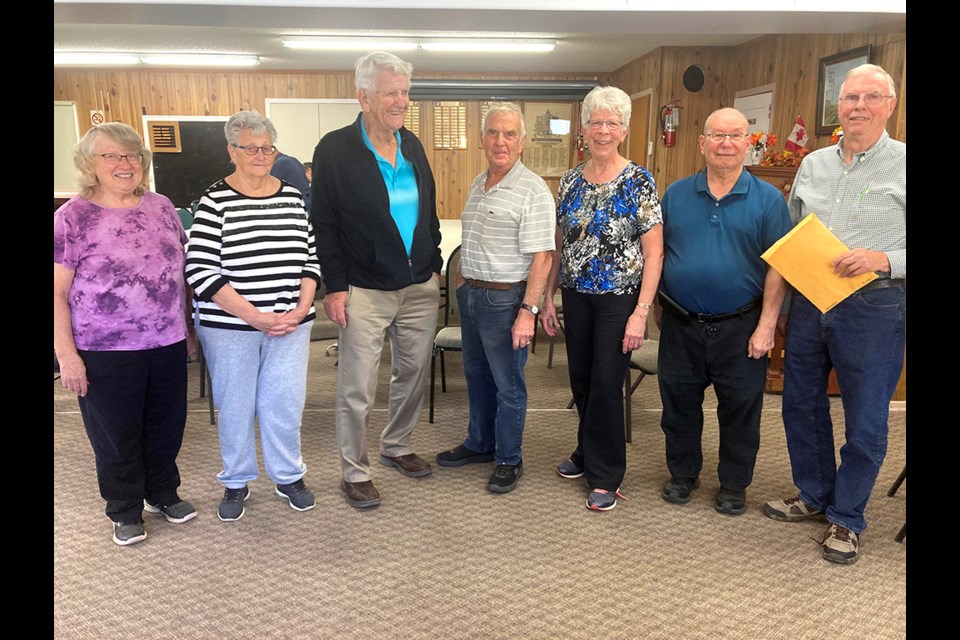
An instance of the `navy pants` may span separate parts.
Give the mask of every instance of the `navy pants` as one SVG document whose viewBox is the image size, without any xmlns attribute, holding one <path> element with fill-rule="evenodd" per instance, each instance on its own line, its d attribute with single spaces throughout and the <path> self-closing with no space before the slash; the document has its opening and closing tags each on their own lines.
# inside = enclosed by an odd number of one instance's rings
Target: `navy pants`
<svg viewBox="0 0 960 640">
<path fill-rule="evenodd" d="M 664 308 L 659 346 L 658 377 L 663 407 L 661 426 L 665 436 L 667 465 L 672 477 L 694 478 L 699 476 L 703 462 L 701 442 L 704 416 L 702 407 L 705 389 L 712 384 L 718 400 L 719 446 L 718 476 L 722 486 L 733 491 L 743 490 L 751 483 L 760 440 L 760 420 L 768 358 L 753 359 L 748 356 L 748 342 L 758 323 L 760 307 L 741 316 L 717 322 L 699 322 Z"/>
</svg>

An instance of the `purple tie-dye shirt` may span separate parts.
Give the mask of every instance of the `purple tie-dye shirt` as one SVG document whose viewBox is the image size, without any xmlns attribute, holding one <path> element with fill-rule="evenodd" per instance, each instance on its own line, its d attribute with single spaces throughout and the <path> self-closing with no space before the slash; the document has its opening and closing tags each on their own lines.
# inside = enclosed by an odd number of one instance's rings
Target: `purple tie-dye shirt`
<svg viewBox="0 0 960 640">
<path fill-rule="evenodd" d="M 78 350 L 101 351 L 125 351 L 151 349 L 170 345 L 185 339 L 187 334 L 184 312 L 184 245 L 187 239 L 173 203 L 162 195 L 146 192 L 137 206 L 128 208 L 107 208 L 75 196 L 58 209 L 54 217 L 54 262 L 76 271 L 68 298 L 75 342 Z"/>
</svg>

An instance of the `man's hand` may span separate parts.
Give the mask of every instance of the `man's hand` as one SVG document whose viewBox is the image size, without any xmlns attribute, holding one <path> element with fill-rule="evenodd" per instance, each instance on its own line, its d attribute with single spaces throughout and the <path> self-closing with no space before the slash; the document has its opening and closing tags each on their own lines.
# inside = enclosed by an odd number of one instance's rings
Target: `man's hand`
<svg viewBox="0 0 960 640">
<path fill-rule="evenodd" d="M 865 273 L 876 272 L 890 273 L 890 261 L 885 253 L 859 248 L 855 248 L 842 254 L 832 261 L 832 265 L 836 274 L 842 277 L 854 277 Z"/>
<path fill-rule="evenodd" d="M 528 310 L 521 308 L 513 325 L 512 330 L 512 339 L 513 349 L 516 350 L 526 347 L 530 342 L 534 334 L 536 326 L 536 317 Z"/>
<path fill-rule="evenodd" d="M 323 304 L 324 310 L 328 318 L 342 328 L 347 328 L 347 320 L 345 310 L 345 303 L 347 296 L 347 291 L 340 291 L 338 292 L 328 292 L 323 299 Z"/>
<path fill-rule="evenodd" d="M 748 342 L 748 357 L 756 359 L 761 358 L 769 352 L 773 347 L 774 343 L 774 338 L 777 324 L 773 322 L 770 326 L 758 325 Z"/>
</svg>

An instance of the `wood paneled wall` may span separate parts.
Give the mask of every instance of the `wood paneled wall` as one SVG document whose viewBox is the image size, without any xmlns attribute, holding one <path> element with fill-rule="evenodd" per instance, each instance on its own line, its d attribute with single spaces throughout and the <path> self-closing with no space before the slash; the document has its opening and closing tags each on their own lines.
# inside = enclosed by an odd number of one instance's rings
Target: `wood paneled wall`
<svg viewBox="0 0 960 640">
<path fill-rule="evenodd" d="M 785 140 L 798 114 L 813 128 L 819 58 L 867 44 L 874 46 L 874 61 L 891 73 L 898 85 L 898 108 L 888 126 L 892 136 L 906 140 L 906 34 L 815 34 L 763 36 L 738 47 L 664 47 L 647 54 L 609 74 L 557 74 L 445 73 L 415 74 L 415 78 L 430 78 L 595 80 L 617 86 L 631 94 L 651 88 L 655 121 L 661 106 L 672 100 L 680 100 L 681 110 L 676 146 L 667 149 L 661 142 L 657 125 L 652 137 L 656 144 L 648 163 L 661 191 L 672 182 L 703 167 L 696 142 L 706 116 L 717 107 L 732 105 L 737 91 L 768 84 L 776 84 L 772 131 Z M 229 115 L 241 109 L 264 110 L 265 98 L 351 98 L 355 95 L 352 71 L 287 73 L 256 71 L 213 72 L 172 70 L 105 71 L 96 69 L 54 69 L 54 100 L 77 100 L 82 133 L 89 127 L 89 110 L 104 109 L 108 121 L 123 121 L 141 130 L 141 115 Z M 463 151 L 432 151 L 432 107 L 426 100 L 421 114 L 423 140 L 438 179 L 441 216 L 458 218 L 470 181 L 485 166 L 478 145 L 479 103 L 470 103 L 468 149 Z M 707 78 L 703 89 L 694 95 L 682 87 L 682 72 L 691 64 L 701 65 Z M 814 137 L 808 145 L 815 148 L 828 144 L 828 136 Z M 558 180 L 547 180 L 554 190 Z"/>
<path fill-rule="evenodd" d="M 654 154 L 649 168 L 656 178 L 661 193 L 672 182 L 702 168 L 703 163 L 696 143 L 704 121 L 714 109 L 732 105 L 737 91 L 775 83 L 774 110 L 771 128 L 783 141 L 789 135 L 798 114 L 803 117 L 812 134 L 815 130 L 815 106 L 820 58 L 868 44 L 873 45 L 873 62 L 885 68 L 897 83 L 898 107 L 887 126 L 891 136 L 906 141 L 906 34 L 890 34 L 813 34 L 764 36 L 736 47 L 713 47 L 703 48 L 665 47 L 638 59 L 615 71 L 610 82 L 631 94 L 648 89 L 652 89 L 655 111 L 671 100 L 679 99 L 682 109 L 675 147 L 665 148 L 656 132 Z M 682 87 L 682 73 L 690 64 L 698 64 L 704 69 L 706 80 L 702 90 L 694 95 Z M 807 147 L 818 148 L 829 144 L 829 136 L 813 136 Z"/>
<path fill-rule="evenodd" d="M 141 115 L 230 115 L 241 109 L 256 109 L 264 113 L 266 98 L 354 98 L 354 72 L 318 72 L 276 73 L 255 71 L 220 73 L 189 71 L 118 71 L 54 69 L 54 100 L 76 100 L 82 135 L 91 126 L 88 115 L 90 110 L 103 109 L 108 121 L 125 122 L 143 134 Z M 459 219 L 471 181 L 487 166 L 479 144 L 480 122 L 480 101 L 468 101 L 468 148 L 464 150 L 433 150 L 433 101 L 426 100 L 421 102 L 421 138 L 434 171 L 438 187 L 438 215 L 443 218 Z M 415 78 L 558 80 L 596 80 L 607 82 L 608 76 L 584 74 L 467 74 L 435 73 L 431 74 L 415 74 Z M 547 179 L 548 184 L 555 194 L 560 179 Z"/>
</svg>

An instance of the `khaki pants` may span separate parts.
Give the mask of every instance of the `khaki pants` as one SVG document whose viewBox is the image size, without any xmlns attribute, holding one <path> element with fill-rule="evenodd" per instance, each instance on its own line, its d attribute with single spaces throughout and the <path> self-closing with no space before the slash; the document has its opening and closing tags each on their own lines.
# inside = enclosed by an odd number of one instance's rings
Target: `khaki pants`
<svg viewBox="0 0 960 640">
<path fill-rule="evenodd" d="M 370 466 L 366 443 L 366 421 L 375 401 L 378 369 L 385 335 L 389 336 L 391 348 L 391 375 L 388 422 L 380 437 L 380 453 L 394 457 L 411 453 L 411 434 L 419 418 L 423 401 L 423 391 L 435 336 L 439 303 L 439 282 L 434 276 L 425 282 L 394 291 L 381 291 L 350 286 L 346 302 L 347 328 L 340 328 L 338 344 L 338 389 L 336 405 L 336 425 L 341 457 L 342 479 L 350 483 L 370 480 Z"/>
</svg>

